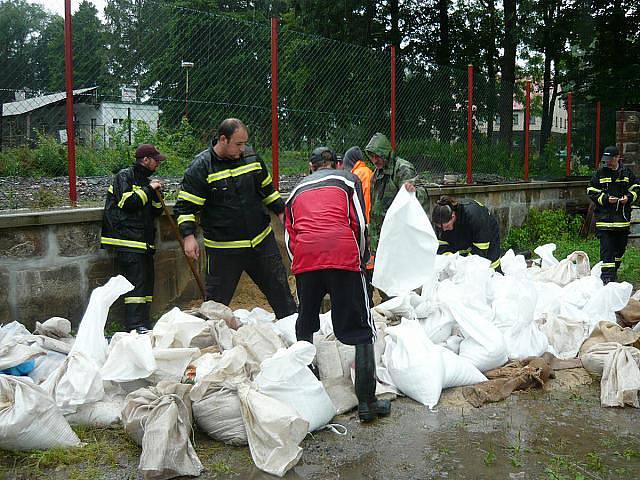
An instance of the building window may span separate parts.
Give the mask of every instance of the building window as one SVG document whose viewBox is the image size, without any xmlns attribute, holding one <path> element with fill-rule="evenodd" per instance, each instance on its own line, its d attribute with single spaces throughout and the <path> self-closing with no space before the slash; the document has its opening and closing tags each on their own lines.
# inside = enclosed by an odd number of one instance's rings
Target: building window
<svg viewBox="0 0 640 480">
<path fill-rule="evenodd" d="M 500 116 L 496 116 L 495 120 L 494 124 L 495 122 L 495 125 L 500 125 Z"/>
<path fill-rule="evenodd" d="M 125 119 L 119 118 L 113 118 L 113 124 L 118 125 L 118 124 L 122 124 L 124 120 Z"/>
<path fill-rule="evenodd" d="M 531 117 L 530 115 L 530 122 L 529 120 L 530 125 L 535 125 L 536 121 L 536 117 L 532 115 Z"/>
<path fill-rule="evenodd" d="M 555 120 L 555 127 L 558 128 L 558 118 L 556 115 Z"/>
<path fill-rule="evenodd" d="M 516 126 L 518 125 L 519 117 L 517 113 L 514 113 L 513 118 L 513 125 Z"/>
</svg>

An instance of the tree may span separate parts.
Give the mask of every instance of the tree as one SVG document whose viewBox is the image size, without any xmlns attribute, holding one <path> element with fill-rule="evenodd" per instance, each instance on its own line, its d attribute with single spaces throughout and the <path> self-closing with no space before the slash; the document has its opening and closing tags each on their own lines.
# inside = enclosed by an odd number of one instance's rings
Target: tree
<svg viewBox="0 0 640 480">
<path fill-rule="evenodd" d="M 512 151 L 513 115 L 513 105 L 515 78 L 516 52 L 518 43 L 517 34 L 517 17 L 516 0 L 503 0 L 504 16 L 504 35 L 502 44 L 503 50 L 500 85 L 501 89 L 499 110 L 500 112 L 500 139 L 505 148 L 510 152 Z"/>
</svg>

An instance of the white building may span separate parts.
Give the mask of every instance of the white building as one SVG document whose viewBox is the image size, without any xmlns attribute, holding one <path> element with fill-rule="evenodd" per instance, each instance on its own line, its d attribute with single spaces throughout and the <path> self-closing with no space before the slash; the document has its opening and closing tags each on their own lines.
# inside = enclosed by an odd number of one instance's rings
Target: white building
<svg viewBox="0 0 640 480">
<path fill-rule="evenodd" d="M 125 142 L 133 141 L 141 121 L 153 132 L 157 130 L 159 118 L 159 109 L 157 105 L 135 103 L 135 97 L 123 94 L 123 99 L 133 101 L 99 101 L 97 95 L 97 87 L 74 90 L 74 119 L 76 130 L 76 141 L 81 144 L 111 146 L 118 140 Z M 66 142 L 66 91 L 52 94 L 26 98 L 2 104 L 2 135 L 0 139 L 2 147 L 34 144 L 37 139 L 37 133 L 52 136 L 62 143 Z"/>
</svg>

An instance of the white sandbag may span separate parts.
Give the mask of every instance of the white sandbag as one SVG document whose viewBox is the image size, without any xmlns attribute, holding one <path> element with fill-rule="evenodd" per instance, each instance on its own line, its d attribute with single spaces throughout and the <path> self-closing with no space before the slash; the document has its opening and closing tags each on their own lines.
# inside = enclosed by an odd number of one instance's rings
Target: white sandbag
<svg viewBox="0 0 640 480">
<path fill-rule="evenodd" d="M 302 454 L 302 450 L 299 446 L 309 430 L 309 423 L 294 409 L 282 402 L 261 393 L 247 384 L 240 384 L 238 388 L 238 393 L 241 403 L 242 413 L 251 454 L 256 467 L 268 473 L 281 477 L 298 462 Z"/>
<path fill-rule="evenodd" d="M 585 338 L 585 325 L 581 320 L 569 319 L 553 314 L 549 314 L 545 316 L 545 322 L 540 329 L 546 336 L 549 342 L 549 346 L 553 348 L 553 352 L 556 357 L 563 359 L 575 358 Z"/>
<path fill-rule="evenodd" d="M 590 374 L 597 376 L 602 376 L 606 359 L 621 347 L 624 346 L 616 342 L 602 342 L 591 346 L 582 354 L 580 356 L 583 366 Z M 638 362 L 640 362 L 640 352 L 636 351 L 632 351 L 632 353 Z"/>
<path fill-rule="evenodd" d="M 97 402 L 103 398 L 104 394 L 103 382 L 99 368 L 95 361 L 79 351 L 71 351 L 60 366 L 50 374 L 41 386 L 53 398 L 63 414 L 69 414 L 75 412 L 80 405 Z"/>
<path fill-rule="evenodd" d="M 314 431 L 325 426 L 336 414 L 336 410 L 322 385 L 307 366 L 312 362 L 316 352 L 315 346 L 309 342 L 299 341 L 288 348 L 279 350 L 271 357 L 262 362 L 260 372 L 255 378 L 253 385 L 262 393 L 285 403 L 296 410 L 303 418 L 309 422 L 309 431 Z"/>
<path fill-rule="evenodd" d="M 89 303 L 81 321 L 75 341 L 70 353 L 77 352 L 92 360 L 100 368 L 106 360 L 108 345 L 104 333 L 105 325 L 110 307 L 124 293 L 130 291 L 135 287 L 124 277 L 119 275 L 111 278 L 104 286 L 95 288 L 91 294 Z"/>
<path fill-rule="evenodd" d="M 76 412 L 65 416 L 70 425 L 80 425 L 96 427 L 107 427 L 116 425 L 120 423 L 122 410 L 124 407 L 126 394 L 124 390 L 120 388 L 119 384 L 115 384 L 110 382 L 104 382 L 105 396 L 100 401 L 89 404 L 84 404 L 78 407 Z"/>
<path fill-rule="evenodd" d="M 523 255 L 516 255 L 511 248 L 500 258 L 500 266 L 502 271 L 505 276 L 527 276 L 527 265 L 526 260 Z"/>
<path fill-rule="evenodd" d="M 320 325 L 319 334 L 326 336 L 334 334 L 333 328 L 333 324 L 331 318 L 331 311 L 329 311 L 319 315 L 319 321 Z"/>
<path fill-rule="evenodd" d="M 533 281 L 532 284 L 536 291 L 537 300 L 534 312 L 534 319 L 538 320 L 550 315 L 558 315 L 560 311 L 560 301 L 563 289 L 558 285 L 554 283 Z"/>
<path fill-rule="evenodd" d="M 146 378 L 158 368 L 153 353 L 151 343 L 151 336 L 147 334 L 141 335 L 134 331 L 129 333 L 119 332 L 112 337 L 108 352 L 108 358 L 101 370 L 102 379 L 106 381 L 123 382 Z"/>
<path fill-rule="evenodd" d="M 425 332 L 427 336 L 432 342 L 437 344 L 445 341 L 451 336 L 455 321 L 450 315 L 449 312 L 434 301 L 424 301 L 415 307 L 415 313 L 418 320 Z"/>
<path fill-rule="evenodd" d="M 627 304 L 631 295 L 633 287 L 630 283 L 626 282 L 619 283 L 615 282 L 610 282 L 592 296 L 587 302 L 583 309 L 584 315 L 590 322 L 590 331 L 592 331 L 599 322 L 605 320 L 616 324 L 616 312 L 623 309 Z"/>
<path fill-rule="evenodd" d="M 191 362 L 191 365 L 196 368 L 196 372 L 194 380 L 196 384 L 200 381 L 216 368 L 220 362 L 222 357 L 222 353 L 215 352 L 217 353 L 206 353 Z M 193 388 L 192 391 L 193 394 Z"/>
<path fill-rule="evenodd" d="M 274 330 L 271 324 L 266 324 L 261 323 L 252 325 L 244 325 L 237 330 L 236 334 L 233 338 L 233 346 L 243 346 L 249 355 L 248 366 L 251 378 L 252 378 L 259 372 L 262 361 L 270 357 L 279 349 L 286 348 L 284 342 Z"/>
<path fill-rule="evenodd" d="M 63 363 L 67 356 L 66 354 L 61 353 L 54 351 L 47 351 L 46 355 L 36 358 L 35 363 L 35 367 L 28 375 L 36 384 L 40 384 L 45 381 L 47 377 Z"/>
<path fill-rule="evenodd" d="M 275 330 L 284 341 L 287 347 L 297 342 L 296 331 L 296 324 L 298 316 L 298 312 L 293 314 L 276 321 L 273 325 Z"/>
<path fill-rule="evenodd" d="M 33 333 L 57 339 L 66 339 L 71 338 L 71 322 L 67 319 L 59 317 L 53 317 L 42 323 L 37 322 Z"/>
<path fill-rule="evenodd" d="M 439 285 L 438 294 L 440 303 L 447 309 L 456 321 L 464 338 L 460 345 L 459 355 L 469 359 L 482 372 L 504 365 L 508 359 L 507 350 L 502 333 L 493 323 L 493 311 L 482 299 L 476 296 L 470 297 L 466 295 L 464 288 L 454 284 L 449 280 L 445 280 Z"/>
<path fill-rule="evenodd" d="M 586 316 L 583 310 L 589 300 L 603 289 L 603 284 L 600 278 L 595 277 L 593 276 L 578 279 L 563 287 L 561 292 L 560 299 L 559 315 L 566 318 L 579 319 L 588 322 L 589 320 Z"/>
<path fill-rule="evenodd" d="M 161 349 L 170 348 L 186 348 L 190 347 L 193 338 L 199 335 L 207 328 L 207 324 L 205 320 L 183 312 L 179 308 L 175 307 L 166 313 L 158 320 L 153 329 L 153 346 Z"/>
<path fill-rule="evenodd" d="M 0 345 L 7 343 L 11 339 L 15 337 L 20 337 L 29 336 L 32 334 L 22 324 L 16 321 L 14 321 L 7 324 L 0 326 Z"/>
<path fill-rule="evenodd" d="M 233 338 L 237 331 L 233 329 L 228 326 L 225 320 L 210 320 L 206 322 L 211 328 L 215 343 L 221 351 L 228 350 L 233 348 Z"/>
<path fill-rule="evenodd" d="M 200 356 L 200 350 L 196 348 L 153 348 L 153 354 L 156 364 L 156 369 L 148 378 L 149 382 L 156 383 L 163 380 L 177 382 L 181 381 L 188 366 L 191 362 Z"/>
<path fill-rule="evenodd" d="M 335 377 L 322 380 L 322 384 L 334 407 L 338 416 L 353 409 L 358 405 L 358 401 L 353 383 L 350 376 L 345 376 L 341 377 Z"/>
<path fill-rule="evenodd" d="M 349 377 L 351 368 L 355 360 L 355 347 L 350 345 L 346 345 L 333 338 L 329 339 L 326 337 L 319 336 L 314 338 L 314 343 L 316 350 L 315 362 L 317 366 L 320 380 L 345 377 Z"/>
<path fill-rule="evenodd" d="M 46 351 L 36 345 L 31 345 L 20 343 L 21 339 L 15 337 L 0 345 L 0 371 L 3 370 L 20 365 L 30 360 L 34 360 L 38 357 L 45 355 Z"/>
<path fill-rule="evenodd" d="M 243 325 L 269 324 L 274 322 L 276 317 L 274 313 L 267 311 L 260 307 L 255 307 L 253 310 L 249 311 L 245 309 L 240 309 L 233 311 L 234 315 L 239 321 Z"/>
<path fill-rule="evenodd" d="M 125 430 L 130 437 L 143 448 L 138 468 L 144 479 L 152 479 L 156 480 L 173 478 L 179 476 L 199 476 L 204 469 L 191 443 L 190 437 L 192 429 L 191 404 L 189 397 L 190 385 L 164 381 L 155 386 L 138 390 L 126 396 L 126 403 L 122 413 L 122 419 Z"/>
<path fill-rule="evenodd" d="M 638 354 L 638 348 L 627 346 L 621 346 L 607 356 L 604 367 L 601 383 L 601 405 L 607 407 L 622 407 L 629 405 L 640 409 L 640 404 L 638 400 L 638 392 L 640 389 L 640 368 L 636 359 Z"/>
<path fill-rule="evenodd" d="M 405 294 L 424 285 L 435 275 L 435 259 L 438 246 L 438 240 L 429 219 L 423 209 L 414 192 L 409 192 L 404 188 L 400 188 L 387 212 L 381 229 L 372 281 L 373 285 L 389 295 L 394 296 Z"/>
<path fill-rule="evenodd" d="M 590 269 L 588 256 L 585 252 L 577 251 L 571 254 L 554 266 L 541 270 L 532 274 L 532 278 L 537 281 L 554 283 L 560 286 L 565 286 L 577 279 L 590 276 Z"/>
<path fill-rule="evenodd" d="M 198 310 L 200 314 L 213 321 L 223 320 L 228 327 L 235 330 L 240 326 L 239 322 L 229 307 L 223 304 L 211 300 L 202 303 Z"/>
<path fill-rule="evenodd" d="M 461 342 L 463 341 L 463 337 L 459 335 L 453 335 L 446 339 L 446 340 L 442 345 L 457 355 L 459 354 L 460 346 Z"/>
<path fill-rule="evenodd" d="M 198 427 L 213 439 L 232 445 L 247 445 L 247 435 L 242 416 L 240 402 L 237 392 L 238 385 L 248 381 L 247 373 L 245 369 L 247 354 L 243 347 L 238 346 L 222 354 L 213 368 L 205 376 L 197 377 L 197 381 L 191 390 L 190 397 L 193 402 L 193 414 Z"/>
<path fill-rule="evenodd" d="M 468 359 L 461 357 L 448 349 L 438 345 L 434 345 L 434 348 L 439 349 L 442 355 L 442 359 L 444 371 L 443 384 L 443 389 L 455 387 L 473 385 L 488 380 Z"/>
<path fill-rule="evenodd" d="M 545 269 L 553 267 L 561 263 L 554 257 L 553 253 L 556 249 L 556 244 L 552 243 L 548 243 L 537 247 L 534 249 L 534 253 L 540 257 L 541 261 L 541 268 Z"/>
<path fill-rule="evenodd" d="M 444 368 L 441 350 L 436 348 L 428 338 L 417 321 L 403 319 L 400 325 L 386 328 L 386 347 L 383 359 L 394 385 L 404 394 L 424 405 L 432 409 L 438 403 L 444 382 Z"/>
<path fill-rule="evenodd" d="M 371 309 L 390 321 L 398 321 L 402 318 L 413 320 L 417 318 L 414 304 L 419 305 L 423 303 L 421 298 L 414 291 L 409 293 L 394 297 L 374 307 L 375 308 Z"/>
<path fill-rule="evenodd" d="M 51 398 L 44 390 L 27 379 L 5 375 L 0 375 L 0 448 L 7 450 L 20 450 L 25 451 L 37 449 L 46 449 L 58 447 L 72 447 L 80 445 L 80 441 Z"/>
</svg>

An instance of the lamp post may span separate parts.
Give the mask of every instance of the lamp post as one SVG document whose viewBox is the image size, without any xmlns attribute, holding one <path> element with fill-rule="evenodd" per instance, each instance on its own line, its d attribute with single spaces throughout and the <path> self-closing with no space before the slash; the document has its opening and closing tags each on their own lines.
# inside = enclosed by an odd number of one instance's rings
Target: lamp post
<svg viewBox="0 0 640 480">
<path fill-rule="evenodd" d="M 185 101 L 185 115 L 184 115 L 188 120 L 188 106 L 189 84 L 189 70 L 194 67 L 194 63 L 192 62 L 181 61 L 181 67 L 185 69 L 186 73 L 186 78 Z"/>
</svg>

